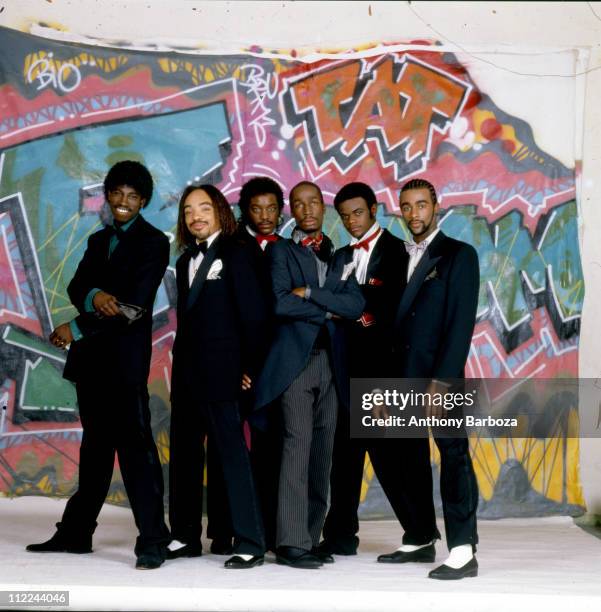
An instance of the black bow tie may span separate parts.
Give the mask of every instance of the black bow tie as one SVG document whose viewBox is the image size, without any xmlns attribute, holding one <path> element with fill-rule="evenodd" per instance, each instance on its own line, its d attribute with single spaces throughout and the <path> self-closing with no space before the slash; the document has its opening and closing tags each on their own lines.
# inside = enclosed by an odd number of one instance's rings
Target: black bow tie
<svg viewBox="0 0 601 612">
<path fill-rule="evenodd" d="M 207 240 L 202 242 L 188 245 L 188 250 L 190 251 L 192 258 L 196 258 L 200 252 L 201 253 L 206 254 L 208 248 L 208 244 Z"/>
</svg>

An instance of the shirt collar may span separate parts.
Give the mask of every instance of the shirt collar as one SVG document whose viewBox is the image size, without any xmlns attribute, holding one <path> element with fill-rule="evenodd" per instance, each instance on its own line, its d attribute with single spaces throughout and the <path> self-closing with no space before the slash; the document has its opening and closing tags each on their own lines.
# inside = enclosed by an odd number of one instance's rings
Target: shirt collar
<svg viewBox="0 0 601 612">
<path fill-rule="evenodd" d="M 297 227 L 295 227 L 292 233 L 292 240 L 297 244 L 301 242 L 304 238 L 308 237 L 308 234 L 304 232 L 304 231 Z M 319 229 L 319 233 L 323 233 L 323 229 Z"/>
<path fill-rule="evenodd" d="M 357 238 L 353 237 L 350 242 L 351 245 L 357 244 L 359 242 L 368 239 L 380 230 L 379 224 L 376 220 L 372 226 L 361 238 Z"/>
<path fill-rule="evenodd" d="M 131 225 L 139 218 L 137 217 L 141 217 L 140 213 L 137 213 L 134 217 L 127 222 L 117 227 L 113 221 L 113 227 L 118 229 L 123 232 L 127 231 Z"/>
<path fill-rule="evenodd" d="M 439 233 L 440 229 L 438 226 L 429 236 L 422 241 L 423 244 L 424 242 L 426 246 L 430 246 L 429 245 L 438 233 Z M 408 242 L 413 243 L 415 242 L 413 238 Z"/>
</svg>

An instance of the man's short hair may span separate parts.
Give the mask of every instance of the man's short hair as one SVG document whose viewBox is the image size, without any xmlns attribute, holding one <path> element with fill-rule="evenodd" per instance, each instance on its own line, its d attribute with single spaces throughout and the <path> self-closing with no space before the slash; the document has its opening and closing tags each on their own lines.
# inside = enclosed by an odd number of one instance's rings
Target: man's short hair
<svg viewBox="0 0 601 612">
<path fill-rule="evenodd" d="M 107 199 L 109 192 L 122 185 L 126 185 L 136 190 L 141 197 L 145 200 L 144 207 L 148 205 L 151 199 L 153 191 L 153 180 L 149 171 L 144 165 L 137 161 L 129 160 L 125 160 L 117 163 L 112 166 L 108 172 L 104 180 L 104 194 Z"/>
<path fill-rule="evenodd" d="M 179 248 L 183 250 L 187 246 L 195 243 L 195 238 L 186 226 L 184 211 L 184 203 L 189 194 L 197 190 L 204 190 L 211 200 L 211 204 L 219 220 L 222 235 L 227 236 L 233 235 L 236 229 L 236 222 L 235 217 L 227 200 L 220 190 L 216 187 L 210 184 L 194 184 L 186 187 L 181 195 L 178 207 L 178 217 L 176 229 L 176 242 Z"/>
<path fill-rule="evenodd" d="M 433 204 L 436 205 L 437 201 L 437 196 L 436 191 L 433 185 L 427 180 L 417 178 L 419 179 L 412 179 L 407 182 L 403 185 L 399 194 L 399 198 L 402 193 L 409 190 L 418 189 L 426 189 L 429 191 Z"/>
<path fill-rule="evenodd" d="M 371 187 L 365 183 L 361 182 L 352 182 L 345 185 L 339 190 L 334 199 L 334 205 L 337 211 L 339 210 L 339 206 L 345 201 L 359 197 L 365 201 L 368 209 L 377 204 L 377 199 L 375 194 Z"/>
<path fill-rule="evenodd" d="M 303 180 L 296 184 L 290 191 L 289 197 L 290 203 L 292 200 L 292 196 L 295 190 L 303 186 L 309 186 L 314 187 L 317 191 L 319 195 L 320 199 L 323 205 L 324 201 L 323 194 L 319 186 L 315 183 L 308 181 Z"/>
<path fill-rule="evenodd" d="M 241 218 L 241 222 L 245 224 L 249 223 L 248 213 L 252 197 L 270 194 L 274 195 L 276 199 L 279 211 L 280 213 L 284 206 L 284 195 L 282 189 L 275 181 L 268 177 L 253 177 L 243 185 L 240 193 L 238 205 L 240 210 Z"/>
</svg>

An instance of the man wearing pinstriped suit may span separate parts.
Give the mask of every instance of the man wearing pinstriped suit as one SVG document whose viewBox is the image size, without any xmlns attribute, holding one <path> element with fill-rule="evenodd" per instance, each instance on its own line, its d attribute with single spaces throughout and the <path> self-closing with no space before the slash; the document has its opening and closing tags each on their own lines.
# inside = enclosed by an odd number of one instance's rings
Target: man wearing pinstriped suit
<svg viewBox="0 0 601 612">
<path fill-rule="evenodd" d="M 300 568 L 315 568 L 333 560 L 332 556 L 318 553 L 317 548 L 326 514 L 332 451 L 339 403 L 347 407 L 350 400 L 343 327 L 336 320 L 360 318 L 364 305 L 364 299 L 352 271 L 352 258 L 341 254 L 332 259 L 333 245 L 321 230 L 325 208 L 321 191 L 317 185 L 303 181 L 295 186 L 290 193 L 290 207 L 297 224 L 291 239 L 278 241 L 272 245 L 270 256 L 277 325 L 273 342 L 256 387 L 256 409 L 262 408 L 280 396 L 284 435 L 278 499 L 276 559 L 278 563 Z"/>
</svg>

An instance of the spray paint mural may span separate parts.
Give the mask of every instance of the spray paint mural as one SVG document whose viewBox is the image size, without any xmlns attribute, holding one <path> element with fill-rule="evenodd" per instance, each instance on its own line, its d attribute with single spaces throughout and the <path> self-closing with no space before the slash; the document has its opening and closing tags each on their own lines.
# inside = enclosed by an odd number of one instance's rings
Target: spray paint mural
<svg viewBox="0 0 601 612">
<path fill-rule="evenodd" d="M 227 57 L 134 51 L 62 43 L 2 29 L 0 39 L 0 373 L 0 488 L 7 495 L 67 495 L 76 487 L 78 447 L 81 435 L 73 386 L 61 378 L 64 356 L 46 341 L 50 329 L 75 315 L 65 291 L 90 235 L 107 221 L 101 182 L 109 166 L 122 159 L 140 159 L 153 171 L 157 191 L 144 217 L 173 238 L 179 193 L 186 184 L 198 180 L 214 182 L 235 205 L 241 185 L 253 175 L 266 175 L 278 181 L 286 192 L 302 178 L 320 183 L 328 205 L 342 184 L 359 179 L 372 185 L 381 203 L 377 219 L 399 237 L 407 237 L 396 202 L 400 182 L 420 175 L 432 180 L 441 196 L 443 231 L 476 247 L 480 258 L 481 282 L 477 324 L 468 362 L 469 377 L 577 376 L 577 352 L 584 287 L 578 247 L 574 168 L 567 167 L 538 148 L 530 125 L 504 111 L 479 88 L 456 57 L 431 45 L 362 57 L 346 56 L 309 63 L 273 58 L 259 52 Z M 481 492 L 480 515 L 486 517 L 580 512 L 584 504 L 578 474 L 578 441 L 560 438 L 470 441 Z M 170 352 L 175 330 L 174 272 L 169 268 L 155 304 L 153 361 L 149 383 L 154 431 L 164 467 L 168 462 Z M 365 470 L 362 513 L 370 516 L 388 513 L 369 463 Z M 325 229 L 339 247 L 348 240 L 333 208 L 328 207 Z M 126 503 L 118 470 L 109 495 L 113 503 Z M 291 230 L 288 216 L 280 232 L 288 236 Z M 107 418 L 118 420 L 107 405 Z"/>
</svg>

